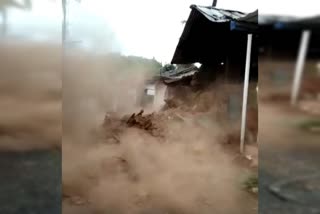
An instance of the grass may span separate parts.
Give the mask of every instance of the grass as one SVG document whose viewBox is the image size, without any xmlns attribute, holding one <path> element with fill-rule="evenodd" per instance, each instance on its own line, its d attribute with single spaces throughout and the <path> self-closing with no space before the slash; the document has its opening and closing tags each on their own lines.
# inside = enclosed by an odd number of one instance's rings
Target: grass
<svg viewBox="0 0 320 214">
<path fill-rule="evenodd" d="M 319 133 L 320 127 L 320 120 L 308 120 L 306 121 L 305 121 L 299 124 L 299 127 L 304 130 L 311 131 L 319 130 L 318 131 Z"/>
<path fill-rule="evenodd" d="M 243 184 L 244 185 L 244 189 L 249 192 L 252 193 L 257 194 L 258 192 L 258 175 L 254 174 L 255 175 L 251 175 L 247 177 Z"/>
</svg>

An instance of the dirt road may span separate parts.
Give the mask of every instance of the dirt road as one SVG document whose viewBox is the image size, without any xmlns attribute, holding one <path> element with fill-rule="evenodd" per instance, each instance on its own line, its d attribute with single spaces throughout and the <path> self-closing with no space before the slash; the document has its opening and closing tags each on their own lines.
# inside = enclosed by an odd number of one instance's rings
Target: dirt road
<svg viewBox="0 0 320 214">
<path fill-rule="evenodd" d="M 320 213 L 320 179 L 319 175 L 320 161 L 320 152 L 319 135 L 315 133 L 310 133 L 300 128 L 298 124 L 316 118 L 292 111 L 289 107 L 259 102 L 259 144 L 259 213 L 266 214 L 305 214 Z"/>
</svg>

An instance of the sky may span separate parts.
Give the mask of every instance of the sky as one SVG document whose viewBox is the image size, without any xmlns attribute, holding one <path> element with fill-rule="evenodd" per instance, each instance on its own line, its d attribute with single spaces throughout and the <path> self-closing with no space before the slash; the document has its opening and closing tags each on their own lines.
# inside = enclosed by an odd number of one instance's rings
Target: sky
<svg viewBox="0 0 320 214">
<path fill-rule="evenodd" d="M 68 0 L 69 24 L 69 41 L 75 41 L 83 47 L 98 53 L 104 53 L 108 51 L 116 51 L 126 55 L 133 55 L 142 56 L 148 58 L 155 58 L 162 63 L 166 63 L 170 62 L 175 49 L 184 26 L 181 21 L 187 19 L 190 12 L 189 5 L 194 4 L 208 6 L 212 4 L 212 0 L 98 0 L 82 0 L 81 4 L 74 2 L 74 0 Z M 9 28 L 8 37 L 27 38 L 42 41 L 61 41 L 61 23 L 62 17 L 61 0 L 33 0 L 33 7 L 31 11 L 24 11 L 13 9 L 9 9 Z M 218 0 L 217 7 L 219 8 L 239 10 L 245 12 L 251 12 L 259 8 L 259 14 L 276 14 L 302 16 L 316 15 L 319 12 L 320 4 L 319 0 L 292 1 L 284 0 L 241 0 Z M 23 2 L 23 0 L 15 0 L 18 2 Z"/>
</svg>

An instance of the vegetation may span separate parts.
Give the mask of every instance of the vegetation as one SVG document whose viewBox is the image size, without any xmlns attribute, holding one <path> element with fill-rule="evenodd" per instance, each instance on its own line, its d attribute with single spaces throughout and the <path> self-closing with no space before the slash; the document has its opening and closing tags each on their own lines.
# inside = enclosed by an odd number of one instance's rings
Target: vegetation
<svg viewBox="0 0 320 214">
<path fill-rule="evenodd" d="M 148 59 L 143 57 L 133 56 L 124 56 L 120 54 L 112 53 L 107 56 L 107 60 L 113 61 L 112 62 L 112 64 L 115 65 L 118 71 L 131 71 L 144 70 L 142 71 L 147 72 L 152 76 L 159 75 L 160 69 L 162 68 L 162 64 L 155 59 Z"/>
<path fill-rule="evenodd" d="M 258 192 L 258 176 L 256 175 L 251 175 L 245 180 L 244 184 L 244 188 L 249 192 L 257 194 Z"/>
<path fill-rule="evenodd" d="M 320 120 L 307 120 L 309 121 L 305 121 L 299 124 L 299 125 L 301 129 L 313 132 L 319 132 L 320 128 Z"/>
</svg>

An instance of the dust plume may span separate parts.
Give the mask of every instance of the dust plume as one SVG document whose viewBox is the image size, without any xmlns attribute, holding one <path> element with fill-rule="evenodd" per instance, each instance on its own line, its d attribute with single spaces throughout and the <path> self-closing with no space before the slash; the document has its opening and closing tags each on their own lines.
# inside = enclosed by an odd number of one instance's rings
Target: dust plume
<svg viewBox="0 0 320 214">
<path fill-rule="evenodd" d="M 112 112 L 116 111 L 119 115 L 137 110 L 137 101 L 139 97 L 139 93 L 143 91 L 144 83 L 147 77 L 148 70 L 142 67 L 126 67 L 122 61 L 120 55 L 93 55 L 89 53 L 76 53 L 70 51 L 65 58 L 65 69 L 63 75 L 63 132 L 64 138 L 72 137 L 72 139 L 77 139 L 77 143 L 90 143 L 87 137 L 98 128 L 100 127 L 107 112 Z"/>
<path fill-rule="evenodd" d="M 63 78 L 63 187 L 64 201 L 88 206 L 93 213 L 137 214 L 150 213 L 217 213 L 221 214 L 234 213 L 256 213 L 256 201 L 241 189 L 241 179 L 244 173 L 221 148 L 220 141 L 223 131 L 215 121 L 214 117 L 200 125 L 191 114 L 181 113 L 186 120 L 170 120 L 171 116 L 160 112 L 154 114 L 163 114 L 164 120 L 159 122 L 163 132 L 162 137 L 154 137 L 144 130 L 131 127 L 120 127 L 121 131 L 116 137 L 119 143 L 111 143 L 105 140 L 105 134 L 114 135 L 112 126 L 102 127 L 106 114 L 119 119 L 126 115 L 140 110 L 139 104 L 135 100 L 132 92 L 136 91 L 141 93 L 149 70 L 142 67 L 129 67 L 125 65 L 119 66 L 119 62 L 110 56 L 95 56 L 76 53 L 69 53 Z"/>
<path fill-rule="evenodd" d="M 0 46 L 0 76 L 0 141 L 0 150 L 10 150 L 19 151 L 37 149 L 41 149 L 56 148 L 61 146 L 61 137 L 62 133 L 61 120 L 61 52 L 60 45 L 17 41 L 1 41 Z"/>
</svg>

